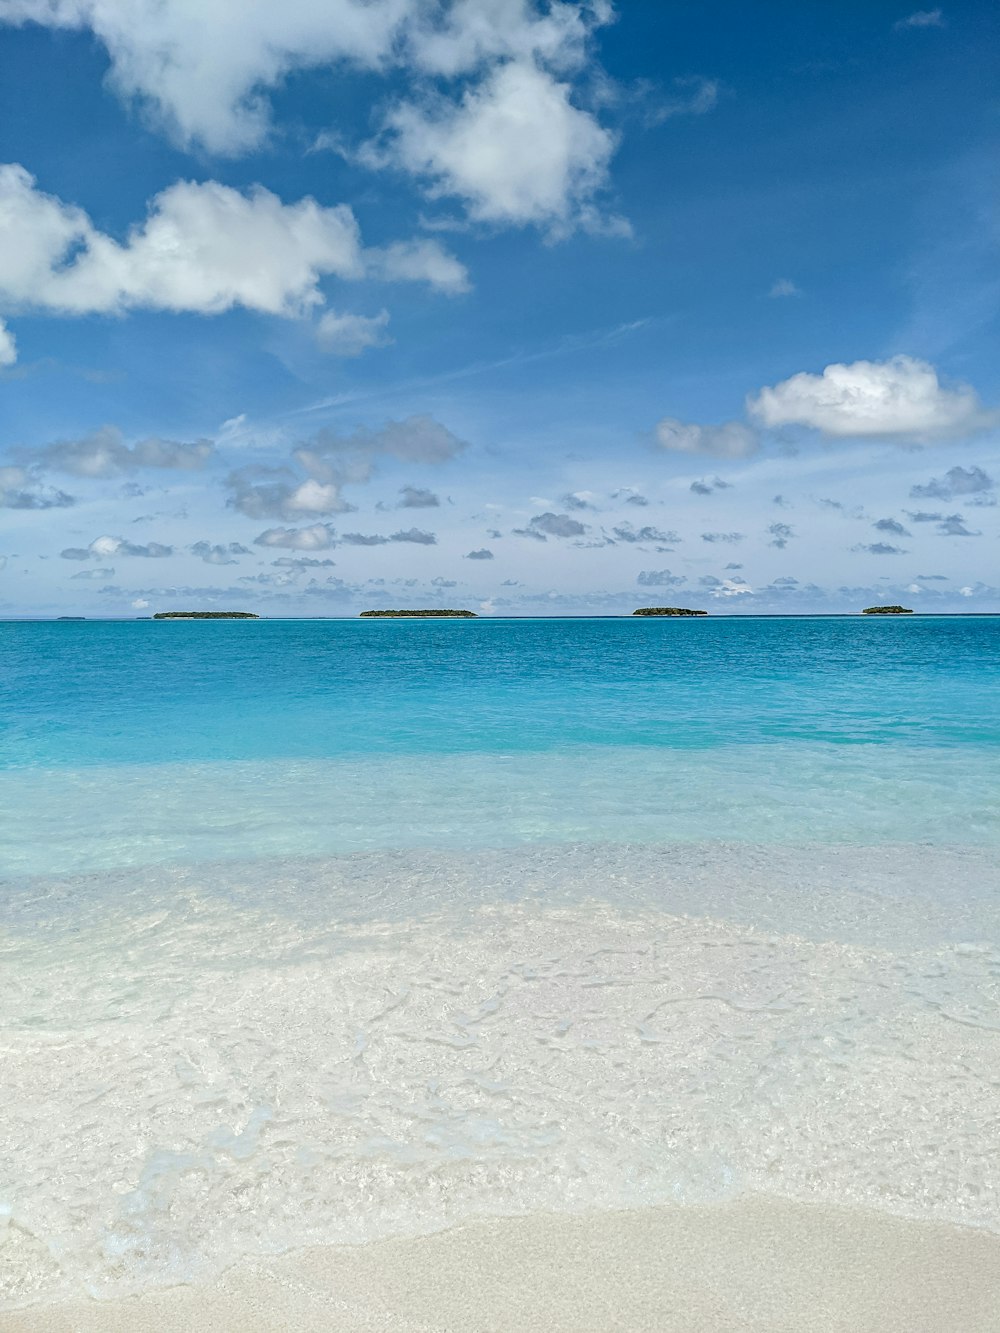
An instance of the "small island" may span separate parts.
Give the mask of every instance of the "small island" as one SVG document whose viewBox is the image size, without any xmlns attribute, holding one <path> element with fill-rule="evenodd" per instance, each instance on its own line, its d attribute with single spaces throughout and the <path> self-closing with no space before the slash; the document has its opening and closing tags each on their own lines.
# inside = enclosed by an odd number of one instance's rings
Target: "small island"
<svg viewBox="0 0 1000 1333">
<path fill-rule="evenodd" d="M 55 618 L 59 621 L 71 621 L 73 622 L 84 621 L 87 617 L 72 615 L 62 615 Z"/>
<path fill-rule="evenodd" d="M 634 610 L 633 615 L 638 616 L 657 616 L 690 617 L 703 616 L 708 615 L 707 611 L 677 607 L 646 607 Z"/>
<path fill-rule="evenodd" d="M 888 605 L 884 606 L 877 606 L 866 608 L 862 611 L 862 615 L 906 615 L 913 614 L 912 609 L 904 607 L 900 605 Z"/>
<path fill-rule="evenodd" d="M 200 620 L 213 619 L 259 619 L 260 617 L 255 613 L 240 611 L 173 611 L 155 613 L 151 619 L 160 620 L 196 619 Z"/>
<path fill-rule="evenodd" d="M 466 610 L 442 609 L 419 609 L 417 610 L 371 610 L 360 613 L 360 617 L 375 618 L 477 618 L 476 613 Z"/>
</svg>

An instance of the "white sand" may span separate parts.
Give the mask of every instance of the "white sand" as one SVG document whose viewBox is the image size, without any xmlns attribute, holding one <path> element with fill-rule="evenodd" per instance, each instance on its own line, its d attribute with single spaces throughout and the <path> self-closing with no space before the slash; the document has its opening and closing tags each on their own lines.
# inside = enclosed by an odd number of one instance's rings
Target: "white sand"
<svg viewBox="0 0 1000 1333">
<path fill-rule="evenodd" d="M 546 1215 L 476 1222 L 432 1237 L 314 1249 L 276 1259 L 237 1265 L 210 1286 L 177 1288 L 115 1303 L 83 1301 L 0 1316 L 2 1333 L 193 1333 L 254 1333 L 271 1330 L 336 1333 L 517 1333 L 523 1330 L 582 1333 L 612 1330 L 688 1333 L 821 1333 L 996 1333 L 1000 1326 L 1000 1236 L 980 1231 L 900 1220 L 881 1214 L 755 1198 L 714 1206 L 663 1208 L 567 1217 Z"/>
</svg>

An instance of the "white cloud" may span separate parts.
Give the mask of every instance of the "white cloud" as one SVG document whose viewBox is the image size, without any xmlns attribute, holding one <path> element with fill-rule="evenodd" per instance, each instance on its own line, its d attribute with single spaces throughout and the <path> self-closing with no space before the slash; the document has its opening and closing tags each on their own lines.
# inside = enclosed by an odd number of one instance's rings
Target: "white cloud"
<svg viewBox="0 0 1000 1333">
<path fill-rule="evenodd" d="M 768 294 L 772 298 L 782 298 L 793 297 L 801 295 L 801 289 L 791 279 L 785 278 L 778 278 L 773 284 Z"/>
<path fill-rule="evenodd" d="M 197 140 L 214 152 L 239 153 L 258 146 L 269 130 L 270 114 L 266 93 L 295 69 L 347 63 L 380 73 L 399 65 L 414 72 L 452 77 L 470 73 L 495 60 L 539 60 L 555 69 L 573 69 L 583 62 L 590 30 L 613 17 L 610 2 L 540 4 L 532 0 L 457 0 L 446 6 L 419 0 L 257 0 L 5 0 L 1 22 L 34 21 L 51 27 L 90 28 L 105 46 L 111 59 L 110 83 L 123 98 L 140 98 L 153 117 L 183 146 Z"/>
<path fill-rule="evenodd" d="M 60 554 L 62 558 L 71 560 L 104 559 L 117 556 L 145 558 L 166 558 L 174 554 L 174 547 L 155 542 L 144 544 L 134 544 L 118 536 L 102 535 L 94 540 L 85 548 L 66 548 Z"/>
<path fill-rule="evenodd" d="M 189 549 L 191 553 L 199 557 L 203 562 L 213 565 L 229 565 L 238 563 L 236 556 L 252 554 L 248 548 L 237 542 L 231 542 L 227 544 L 213 544 L 206 540 L 201 540 L 192 544 Z"/>
<path fill-rule="evenodd" d="M 4 321 L 0 318 L 0 367 L 14 365 L 17 359 L 17 351 L 16 340 L 7 327 Z"/>
<path fill-rule="evenodd" d="M 349 313 L 339 313 L 331 310 L 324 313 L 317 324 L 317 339 L 324 350 L 340 356 L 351 357 L 357 356 L 367 349 L 386 345 L 390 340 L 385 331 L 389 321 L 389 313 L 383 309 L 377 316 L 370 317 Z"/>
<path fill-rule="evenodd" d="M 342 497 L 340 483 L 331 479 L 320 480 L 315 477 L 299 478 L 287 468 L 266 468 L 246 467 L 231 472 L 226 483 L 231 492 L 226 504 L 247 516 L 259 519 L 273 517 L 294 520 L 351 511 L 354 507 Z"/>
<path fill-rule="evenodd" d="M 713 576 L 700 580 L 708 590 L 711 596 L 715 598 L 729 598 L 753 595 L 753 588 L 739 578 L 730 578 L 718 579 Z"/>
<path fill-rule="evenodd" d="M 898 21 L 893 25 L 896 30 L 916 29 L 934 27 L 946 27 L 941 8 L 926 11 L 917 11 Z"/>
<path fill-rule="evenodd" d="M 944 478 L 931 478 L 927 484 L 916 484 L 911 487 L 909 495 L 913 498 L 927 498 L 950 499 L 960 495 L 984 495 L 991 491 L 995 484 L 992 478 L 979 466 L 973 466 L 967 469 L 960 466 L 954 466 L 948 470 Z"/>
<path fill-rule="evenodd" d="M 335 540 L 335 530 L 328 524 L 318 523 L 301 529 L 277 528 L 265 530 L 254 539 L 254 544 L 266 547 L 305 551 L 313 551 L 327 549 L 333 545 Z"/>
<path fill-rule="evenodd" d="M 84 478 L 104 478 L 131 472 L 139 469 L 194 470 L 203 468 L 213 455 L 213 444 L 207 440 L 180 442 L 151 437 L 138 441 L 132 447 L 126 444 L 121 431 L 113 426 L 107 426 L 81 439 L 56 441 L 37 449 L 22 451 L 21 460 Z"/>
<path fill-rule="evenodd" d="M 756 432 L 742 422 L 733 421 L 717 425 L 703 425 L 695 423 L 685 423 L 677 419 L 668 417 L 661 420 L 655 428 L 655 438 L 660 447 L 668 451 L 695 454 L 705 454 L 722 457 L 737 458 L 750 456 L 757 451 L 759 444 Z"/>
<path fill-rule="evenodd" d="M 19 165 L 0 166 L 0 298 L 18 306 L 39 306 L 71 313 L 114 312 L 134 307 L 217 313 L 238 305 L 273 314 L 295 314 L 322 301 L 317 282 L 325 274 L 358 279 L 365 273 L 359 230 L 351 210 L 344 205 L 325 209 L 309 197 L 289 206 L 260 186 L 246 195 L 215 182 L 177 182 L 152 199 L 146 220 L 131 229 L 124 244 L 96 230 L 85 212 L 38 190 L 32 176 Z"/>
<path fill-rule="evenodd" d="M 440 497 L 428 489 L 406 485 L 400 489 L 400 499 L 397 508 L 435 508 L 440 507 Z"/>
<path fill-rule="evenodd" d="M 612 5 L 606 0 L 589 3 L 556 3 L 542 8 L 529 0 L 454 0 L 435 26 L 426 7 L 410 38 L 414 62 L 424 71 L 450 77 L 495 59 L 523 59 L 534 57 L 559 69 L 571 69 L 584 61 L 590 29 L 613 19 Z"/>
<path fill-rule="evenodd" d="M 549 535 L 560 538 L 580 536 L 587 532 L 587 526 L 569 515 L 547 512 L 533 517 L 524 529 L 513 529 L 517 535 L 529 536 L 545 542 Z"/>
<path fill-rule="evenodd" d="M 288 205 L 259 185 L 244 193 L 215 182 L 178 182 L 151 199 L 145 221 L 132 227 L 123 243 L 96 229 L 84 211 L 39 190 L 33 177 L 19 164 L 0 165 L 0 304 L 7 309 L 41 309 L 66 314 L 117 313 L 136 308 L 216 314 L 238 306 L 272 315 L 297 316 L 325 302 L 319 283 L 327 275 L 353 281 L 371 274 L 395 280 L 422 280 L 454 292 L 466 283 L 465 269 L 434 242 L 401 243 L 386 250 L 364 250 L 355 216 L 347 205 L 325 207 L 308 197 Z M 5 328 L 0 339 L 0 352 L 9 364 L 15 348 Z"/>
<path fill-rule="evenodd" d="M 275 85 L 294 67 L 347 59 L 375 69 L 392 46 L 401 13 L 414 7 L 397 0 L 325 0 L 321 5 L 309 0 L 248 4 L 243 0 L 53 0 L 7 0 L 4 17 L 9 22 L 29 20 L 55 27 L 90 28 L 106 46 L 111 60 L 110 82 L 123 98 L 142 97 L 157 120 L 183 145 L 197 139 L 214 152 L 238 152 L 258 145 L 268 129 L 269 109 L 261 90 Z"/>
<path fill-rule="evenodd" d="M 580 224 L 597 225 L 592 199 L 606 181 L 608 164 L 616 143 L 612 134 L 571 101 L 571 87 L 534 63 L 521 60 L 496 67 L 478 87 L 467 90 L 459 104 L 442 100 L 425 106 L 403 101 L 387 118 L 388 139 L 383 147 L 369 149 L 368 159 L 375 164 L 391 162 L 424 179 L 432 196 L 457 196 L 464 201 L 473 220 L 514 225 L 537 224 L 558 233 Z"/>
<path fill-rule="evenodd" d="M 15 466 L 0 466 L 0 508 L 27 510 L 38 510 L 68 507 L 75 503 L 73 497 L 60 490 L 41 487 L 33 477 L 23 468 Z"/>
<path fill-rule="evenodd" d="M 439 464 L 456 458 L 468 445 L 430 414 L 417 414 L 399 421 L 389 420 L 379 429 L 360 428 L 348 435 L 340 435 L 329 429 L 322 429 L 295 451 L 295 458 L 310 475 L 325 480 L 338 480 L 344 483 L 364 481 L 370 476 L 376 459 L 383 455 L 404 463 Z"/>
<path fill-rule="evenodd" d="M 660 102 L 651 108 L 646 117 L 648 124 L 659 125 L 672 118 L 688 115 L 703 115 L 715 109 L 718 104 L 721 88 L 719 81 L 699 76 L 689 76 L 674 80 L 675 87 L 679 90 L 680 95 Z"/>
<path fill-rule="evenodd" d="M 360 428 L 345 436 L 324 427 L 292 452 L 294 466 L 271 467 L 251 465 L 234 470 L 225 481 L 230 493 L 226 504 L 249 517 L 294 520 L 352 511 L 355 507 L 342 496 L 343 486 L 368 482 L 381 458 L 389 457 L 401 462 L 432 465 L 447 462 L 465 449 L 466 444 L 430 415 L 420 414 L 398 421 L 387 421 L 380 429 Z"/>
<path fill-rule="evenodd" d="M 458 294 L 469 290 L 470 286 L 467 269 L 437 242 L 429 239 L 416 240 L 396 242 L 382 249 L 372 249 L 367 252 L 368 267 L 371 274 L 387 281 L 424 281 L 447 294 Z"/>
<path fill-rule="evenodd" d="M 975 392 L 967 384 L 944 389 L 932 364 L 902 354 L 884 362 L 858 361 L 851 364 L 831 364 L 820 375 L 802 372 L 774 386 L 766 387 L 748 401 L 748 411 L 764 427 L 798 425 L 813 428 L 833 438 L 873 437 L 926 439 L 965 435 L 989 423 L 990 415 L 984 412 Z"/>
<path fill-rule="evenodd" d="M 675 587 L 682 586 L 687 581 L 681 576 L 675 575 L 669 570 L 643 570 L 638 575 L 636 581 L 640 586 L 649 587 Z"/>
</svg>

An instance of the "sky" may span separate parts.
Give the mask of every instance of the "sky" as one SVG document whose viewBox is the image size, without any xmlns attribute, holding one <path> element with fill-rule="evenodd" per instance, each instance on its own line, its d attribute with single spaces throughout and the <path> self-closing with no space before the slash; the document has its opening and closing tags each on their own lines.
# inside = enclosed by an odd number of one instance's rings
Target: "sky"
<svg viewBox="0 0 1000 1333">
<path fill-rule="evenodd" d="M 1000 14 L 992 0 L 913 10 L 905 1 L 656 0 L 0 0 L 0 616 L 144 616 L 168 609 L 239 609 L 271 616 L 345 616 L 367 608 L 459 607 L 496 615 L 610 614 L 663 603 L 724 614 L 844 612 L 896 601 L 922 611 L 1000 612 L 1000 84 Z"/>
</svg>

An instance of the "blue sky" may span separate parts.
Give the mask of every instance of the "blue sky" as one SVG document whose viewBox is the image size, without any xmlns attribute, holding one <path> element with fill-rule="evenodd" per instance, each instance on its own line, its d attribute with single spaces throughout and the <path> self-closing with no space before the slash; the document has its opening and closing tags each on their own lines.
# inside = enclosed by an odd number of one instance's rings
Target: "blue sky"
<svg viewBox="0 0 1000 1333">
<path fill-rule="evenodd" d="M 498 614 L 603 613 L 658 603 L 699 605 L 713 612 L 840 611 L 889 600 L 928 610 L 1000 611 L 1000 398 L 997 12 L 985 2 L 913 10 L 905 4 L 541 3 L 534 0 L 267 0 L 0 0 L 0 615 L 131 615 L 181 607 L 253 609 L 268 615 L 345 615 L 372 606 L 460 605 Z"/>
</svg>

